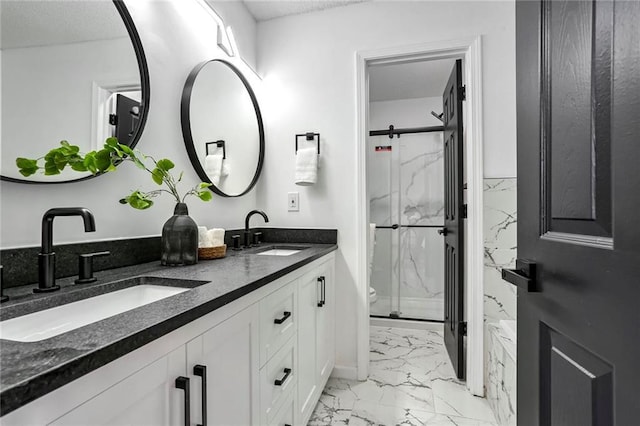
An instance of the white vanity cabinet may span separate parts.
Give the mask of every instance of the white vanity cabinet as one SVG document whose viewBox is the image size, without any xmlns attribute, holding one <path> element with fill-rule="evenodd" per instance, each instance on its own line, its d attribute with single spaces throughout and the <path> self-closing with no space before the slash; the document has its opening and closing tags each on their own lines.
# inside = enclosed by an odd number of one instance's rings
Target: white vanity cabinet
<svg viewBox="0 0 640 426">
<path fill-rule="evenodd" d="M 334 285 L 334 262 L 324 263 L 302 276 L 299 281 L 299 313 L 298 350 L 299 355 L 298 403 L 297 424 L 306 424 L 310 417 L 333 368 L 335 359 L 335 308 Z"/>
<path fill-rule="evenodd" d="M 258 307 L 253 305 L 230 318 L 189 342 L 186 346 L 188 376 L 191 383 L 191 423 L 196 424 L 239 426 L 258 424 L 258 384 L 259 378 L 258 347 L 259 343 L 258 320 Z M 207 421 L 203 421 L 203 402 L 205 402 Z M 206 394 L 206 401 L 202 400 Z"/>
<path fill-rule="evenodd" d="M 334 300 L 334 254 L 330 253 L 182 327 L 0 418 L 1 426 L 47 425 L 182 426 L 189 419 L 189 425 L 305 425 L 333 368 L 335 347 Z"/>
<path fill-rule="evenodd" d="M 185 353 L 184 348 L 180 348 L 157 360 L 82 404 L 49 424 L 57 426 L 63 426 L 144 425 L 168 426 L 182 424 L 184 416 L 183 392 L 175 388 L 175 379 L 184 375 L 185 361 Z M 23 426 L 37 423 L 22 423 Z"/>
</svg>

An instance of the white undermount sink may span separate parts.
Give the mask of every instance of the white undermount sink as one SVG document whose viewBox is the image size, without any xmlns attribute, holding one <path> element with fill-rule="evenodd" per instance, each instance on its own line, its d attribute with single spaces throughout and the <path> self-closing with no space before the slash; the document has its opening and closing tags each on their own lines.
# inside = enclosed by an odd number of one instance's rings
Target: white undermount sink
<svg viewBox="0 0 640 426">
<path fill-rule="evenodd" d="M 145 284 L 134 286 L 44 310 L 0 322 L 0 339 L 12 340 L 22 342 L 33 342 L 43 340 L 90 324 L 148 304 L 189 290 L 189 288 Z"/>
<path fill-rule="evenodd" d="M 275 248 L 269 250 L 258 253 L 256 254 L 259 255 L 280 256 L 287 256 L 295 254 L 300 252 L 302 250 L 294 249 L 281 249 Z"/>
</svg>

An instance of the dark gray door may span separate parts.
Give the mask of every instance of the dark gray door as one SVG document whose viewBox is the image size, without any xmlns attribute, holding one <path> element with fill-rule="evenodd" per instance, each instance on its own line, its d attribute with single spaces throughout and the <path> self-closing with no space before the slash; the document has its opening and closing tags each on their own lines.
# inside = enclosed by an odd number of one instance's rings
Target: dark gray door
<svg viewBox="0 0 640 426">
<path fill-rule="evenodd" d="M 532 263 L 520 261 L 516 272 L 503 272 L 503 276 L 518 286 L 517 412 L 518 426 L 537 425 L 615 426 L 640 425 L 640 25 L 640 1 L 608 1 L 544 0 L 540 1 L 518 1 L 516 5 L 517 53 L 518 229 L 518 258 Z"/>
<path fill-rule="evenodd" d="M 115 127 L 116 125 L 115 136 L 121 144 L 129 145 L 135 131 L 138 126 L 140 118 L 140 103 L 123 95 L 118 94 L 116 100 L 116 116 Z"/>
<path fill-rule="evenodd" d="M 447 83 L 443 96 L 444 147 L 445 227 L 441 232 L 445 237 L 445 320 L 444 337 L 445 345 L 458 378 L 465 378 L 465 363 L 463 345 L 464 328 L 463 293 L 464 284 L 463 273 L 463 215 L 463 134 L 462 103 L 464 98 L 462 82 L 462 60 L 457 60 Z"/>
</svg>

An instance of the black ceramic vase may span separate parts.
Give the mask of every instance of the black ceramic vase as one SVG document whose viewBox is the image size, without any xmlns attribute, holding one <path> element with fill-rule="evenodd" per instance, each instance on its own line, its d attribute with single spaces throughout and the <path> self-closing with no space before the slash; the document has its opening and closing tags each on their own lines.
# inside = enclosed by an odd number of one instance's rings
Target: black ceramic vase
<svg viewBox="0 0 640 426">
<path fill-rule="evenodd" d="M 171 266 L 191 265 L 197 263 L 198 257 L 198 230 L 197 225 L 193 219 L 188 215 L 188 209 L 186 203 L 178 203 L 175 208 L 174 214 L 163 226 L 161 242 L 161 264 Z"/>
</svg>

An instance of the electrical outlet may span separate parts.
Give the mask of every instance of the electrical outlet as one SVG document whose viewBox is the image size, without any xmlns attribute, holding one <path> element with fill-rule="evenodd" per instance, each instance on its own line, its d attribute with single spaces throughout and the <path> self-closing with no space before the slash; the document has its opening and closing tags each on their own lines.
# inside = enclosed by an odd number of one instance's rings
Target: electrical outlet
<svg viewBox="0 0 640 426">
<path fill-rule="evenodd" d="M 297 192 L 292 192 L 288 193 L 288 211 L 299 211 L 299 193 Z"/>
</svg>

